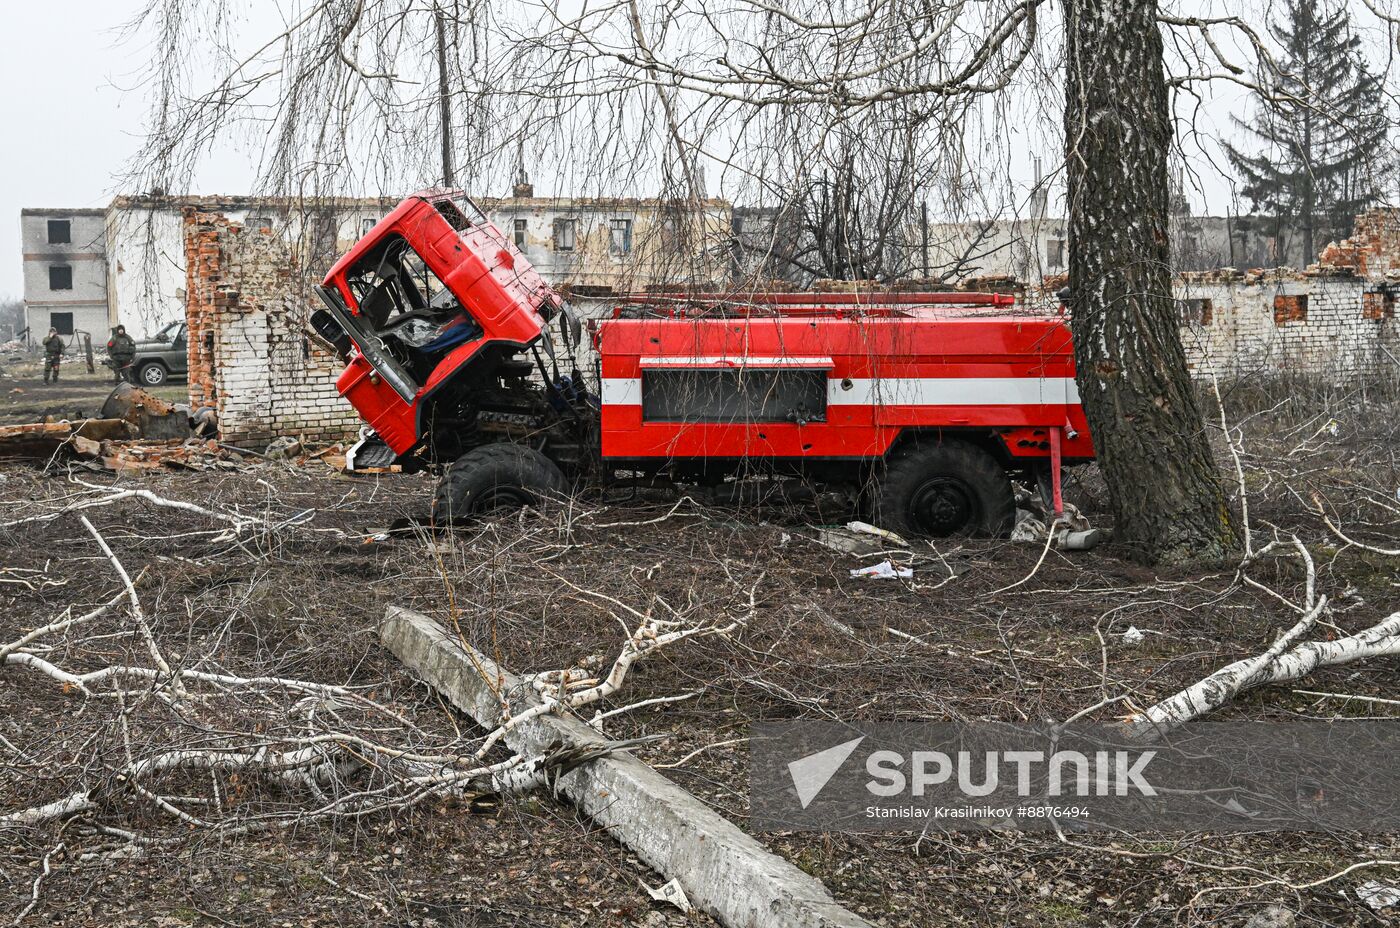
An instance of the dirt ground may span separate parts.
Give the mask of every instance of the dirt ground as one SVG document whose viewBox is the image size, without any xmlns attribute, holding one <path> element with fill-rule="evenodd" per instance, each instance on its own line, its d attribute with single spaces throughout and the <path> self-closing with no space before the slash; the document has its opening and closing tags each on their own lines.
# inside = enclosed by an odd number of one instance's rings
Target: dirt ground
<svg viewBox="0 0 1400 928">
<path fill-rule="evenodd" d="M 1156 573 L 1111 544 L 1088 554 L 1051 553 L 1033 574 L 1040 546 L 970 540 L 918 551 L 913 581 L 852 581 L 849 569 L 871 561 L 816 545 L 812 512 L 799 507 L 718 509 L 585 496 L 568 512 L 523 515 L 438 537 L 386 528 L 426 513 L 428 477 L 349 478 L 324 469 L 258 462 L 232 470 L 117 478 L 80 471 L 42 473 L 23 463 L 0 468 L 0 523 L 49 512 L 93 492 L 74 481 L 147 488 L 166 497 L 296 524 L 248 544 L 221 539 L 203 516 L 127 502 L 86 513 L 134 576 L 160 641 L 178 660 L 213 660 L 236 674 L 256 672 L 367 687 L 435 733 L 470 727 L 381 649 L 374 630 L 386 604 L 404 604 L 457 624 L 467 638 L 519 673 L 561 668 L 618 652 L 620 608 L 600 607 L 599 593 L 636 609 L 738 615 L 750 590 L 759 608 L 742 632 L 685 643 L 636 668 L 614 706 L 660 696 L 697 695 L 608 720 L 609 736 L 665 735 L 637 753 L 740 825 L 747 825 L 747 726 L 760 719 L 1060 719 L 1118 692 L 1145 706 L 1232 660 L 1262 651 L 1294 619 L 1284 602 L 1234 582 L 1234 568 Z M 435 803 L 398 815 L 322 821 L 282 831 L 211 839 L 192 826 L 180 842 L 128 858 L 97 854 L 110 838 L 93 821 L 141 834 L 178 835 L 183 826 L 136 802 L 59 824 L 0 832 L 0 919 L 12 920 L 27 904 L 44 855 L 62 842 L 27 925 L 620 925 L 709 924 L 652 902 L 638 886 L 662 880 L 547 794 L 480 807 Z M 1395 867 L 1369 866 L 1309 887 L 1357 862 L 1400 858 L 1400 836 L 1340 834 L 1078 836 L 1071 847 L 1051 835 L 998 831 L 893 835 L 759 834 L 769 847 L 823 880 L 839 900 L 877 925 L 1240 925 L 1278 904 L 1300 925 L 1386 925 L 1396 912 L 1371 910 L 1355 893 L 1364 881 L 1400 882 Z M 1339 631 L 1356 632 L 1400 608 L 1400 562 L 1338 543 L 1312 504 L 1314 493 L 1357 540 L 1394 547 L 1400 469 L 1394 454 L 1394 398 L 1368 396 L 1255 396 L 1239 391 L 1228 408 L 1244 432 L 1243 471 L 1256 533 L 1296 532 L 1312 552 Z M 112 707 L 11 667 L 0 673 L 0 814 L 54 799 L 110 761 Z M 0 643 L 64 612 L 108 600 L 119 588 L 109 564 L 71 515 L 0 531 Z M 1379 661 L 1320 672 L 1303 684 L 1259 689 L 1222 710 L 1221 717 L 1260 719 L 1334 714 L 1342 704 L 1296 693 L 1300 689 L 1395 698 L 1400 692 L 1400 663 Z M 1112 523 L 1093 470 L 1078 473 L 1067 493 L 1099 525 Z M 1253 571 L 1284 597 L 1300 597 L 1303 573 L 1282 557 Z M 140 662 L 140 650 L 114 625 L 111 652 Z M 84 669 L 101 655 L 56 652 Z M 1130 625 L 1148 633 L 1138 645 L 1122 637 Z M 1345 709 L 1394 715 L 1395 705 Z M 248 800 L 272 805 L 285 798 L 255 793 Z"/>
<path fill-rule="evenodd" d="M 85 360 L 72 356 L 65 356 L 58 383 L 44 383 L 42 355 L 25 352 L 0 355 L 0 425 L 42 421 L 51 415 L 54 419 L 79 419 L 96 416 L 114 385 L 112 372 L 97 360 L 94 372 L 87 372 Z M 171 402 L 188 402 L 188 387 L 182 382 L 172 382 L 150 391 Z"/>
</svg>

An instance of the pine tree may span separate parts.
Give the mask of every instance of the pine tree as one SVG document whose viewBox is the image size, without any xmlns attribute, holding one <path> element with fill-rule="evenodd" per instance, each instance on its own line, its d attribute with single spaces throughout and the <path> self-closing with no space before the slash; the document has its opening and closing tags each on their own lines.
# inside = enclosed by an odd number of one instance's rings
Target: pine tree
<svg viewBox="0 0 1400 928">
<path fill-rule="evenodd" d="M 1391 165 L 1380 156 L 1386 147 L 1387 124 L 1380 79 L 1371 73 L 1360 50 L 1361 39 L 1352 33 L 1346 8 L 1317 0 L 1284 0 L 1285 18 L 1270 25 L 1270 31 L 1282 48 L 1273 73 L 1262 76 L 1260 83 L 1269 93 L 1257 96 L 1259 107 L 1252 122 L 1235 122 L 1263 143 L 1261 153 L 1252 156 L 1226 143 L 1225 152 L 1243 182 L 1242 191 L 1256 210 L 1274 214 L 1280 224 L 1295 219 L 1302 228 L 1304 256 L 1314 258 L 1318 241 L 1349 236 L 1353 217 L 1376 202 Z"/>
</svg>

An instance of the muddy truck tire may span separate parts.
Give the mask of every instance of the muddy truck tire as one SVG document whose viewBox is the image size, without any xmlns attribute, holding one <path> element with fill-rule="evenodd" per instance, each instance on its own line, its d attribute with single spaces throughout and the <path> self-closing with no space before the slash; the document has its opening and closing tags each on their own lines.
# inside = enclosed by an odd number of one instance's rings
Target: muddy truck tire
<svg viewBox="0 0 1400 928">
<path fill-rule="evenodd" d="M 501 443 L 476 448 L 457 459 L 448 469 L 438 483 L 433 502 L 432 517 L 436 524 L 452 524 L 489 514 L 527 507 L 542 508 L 551 500 L 567 493 L 567 481 L 557 465 L 539 452 L 521 445 Z"/>
<path fill-rule="evenodd" d="M 1010 480 L 1004 469 L 988 451 L 966 442 L 954 441 L 912 443 L 890 453 L 872 500 L 872 513 L 878 526 L 906 536 L 937 537 L 1003 537 L 1010 531 L 1015 519 L 1015 500 Z"/>
</svg>

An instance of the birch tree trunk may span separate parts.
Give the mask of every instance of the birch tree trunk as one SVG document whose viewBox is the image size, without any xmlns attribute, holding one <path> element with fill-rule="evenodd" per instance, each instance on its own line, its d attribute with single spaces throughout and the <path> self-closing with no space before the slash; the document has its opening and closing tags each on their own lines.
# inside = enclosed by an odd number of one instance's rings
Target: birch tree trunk
<svg viewBox="0 0 1400 928">
<path fill-rule="evenodd" d="M 1237 541 L 1180 340 L 1169 266 L 1167 161 L 1171 131 L 1156 0 L 1066 0 L 1066 136 L 1069 207 L 1070 301 L 1079 390 L 1112 501 L 1116 536 L 1146 562 L 1170 564 L 1221 560 Z"/>
</svg>

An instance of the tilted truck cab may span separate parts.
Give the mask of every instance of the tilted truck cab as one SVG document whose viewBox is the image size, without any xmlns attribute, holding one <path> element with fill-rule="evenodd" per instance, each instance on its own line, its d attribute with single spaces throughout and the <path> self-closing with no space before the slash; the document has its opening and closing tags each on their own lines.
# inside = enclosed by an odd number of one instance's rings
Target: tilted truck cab
<svg viewBox="0 0 1400 928">
<path fill-rule="evenodd" d="M 620 475 L 712 482 L 759 471 L 855 487 L 877 521 L 899 532 L 933 535 L 1005 532 L 1015 515 L 1010 476 L 1043 482 L 1059 505 L 1059 465 L 1092 460 L 1093 448 L 1076 390 L 1070 333 L 1059 315 L 1019 311 L 1011 296 L 977 293 L 779 294 L 648 294 L 621 299 L 607 319 L 591 322 L 589 344 L 569 308 L 514 245 L 465 196 L 433 189 L 407 198 L 333 267 L 321 287 L 326 309 L 313 316 L 313 326 L 346 360 L 338 388 L 373 431 L 352 457 L 443 470 L 433 509 L 444 520 L 536 501 L 586 478 L 606 483 Z"/>
</svg>

